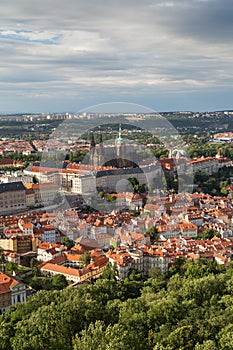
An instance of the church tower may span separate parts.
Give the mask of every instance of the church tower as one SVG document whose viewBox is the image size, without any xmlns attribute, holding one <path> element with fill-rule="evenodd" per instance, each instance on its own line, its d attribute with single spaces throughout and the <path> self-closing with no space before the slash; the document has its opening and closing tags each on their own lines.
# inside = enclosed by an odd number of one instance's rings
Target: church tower
<svg viewBox="0 0 233 350">
<path fill-rule="evenodd" d="M 124 167 L 125 165 L 126 154 L 125 149 L 125 145 L 121 135 L 122 128 L 121 130 L 121 123 L 119 126 L 119 130 L 118 135 L 115 141 L 115 149 L 116 157 L 118 160 L 118 164 L 120 167 Z"/>
<path fill-rule="evenodd" d="M 98 150 L 99 158 L 99 164 L 97 165 L 102 165 L 100 166 L 104 165 L 105 161 L 105 152 L 103 142 L 102 134 L 100 134 L 100 138 Z"/>
<path fill-rule="evenodd" d="M 93 147 L 94 149 L 96 145 L 94 137 L 94 135 L 92 132 L 91 137 L 90 146 L 91 150 Z"/>
<path fill-rule="evenodd" d="M 90 146 L 90 165 L 95 166 L 95 164 L 96 166 L 95 161 L 96 145 L 94 137 L 94 136 L 93 132 L 91 135 Z"/>
</svg>

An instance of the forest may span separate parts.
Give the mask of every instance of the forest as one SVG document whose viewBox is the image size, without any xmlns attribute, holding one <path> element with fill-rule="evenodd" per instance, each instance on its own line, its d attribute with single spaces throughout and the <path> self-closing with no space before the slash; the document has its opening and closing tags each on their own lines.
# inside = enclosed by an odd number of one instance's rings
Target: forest
<svg viewBox="0 0 233 350">
<path fill-rule="evenodd" d="M 42 290 L 31 296 L 25 304 L 19 304 L 11 307 L 6 314 L 0 316 L 0 350 L 7 350 L 114 350 L 180 350 L 218 350 L 228 350 L 233 349 L 233 264 L 229 263 L 226 267 L 219 265 L 212 261 L 196 259 L 192 261 L 179 258 L 175 266 L 170 268 L 168 276 L 161 275 L 158 269 L 154 268 L 149 271 L 149 275 L 146 280 L 136 271 L 132 271 L 128 278 L 121 282 L 114 279 L 114 268 L 107 266 L 102 277 L 93 284 L 83 284 L 74 289 L 70 286 L 60 290 L 46 291 Z"/>
</svg>

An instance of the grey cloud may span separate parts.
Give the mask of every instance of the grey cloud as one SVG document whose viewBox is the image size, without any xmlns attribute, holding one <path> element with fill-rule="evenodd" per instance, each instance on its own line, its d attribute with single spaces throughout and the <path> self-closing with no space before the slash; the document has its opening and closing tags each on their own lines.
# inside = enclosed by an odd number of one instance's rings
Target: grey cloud
<svg viewBox="0 0 233 350">
<path fill-rule="evenodd" d="M 159 23 L 172 33 L 178 34 L 187 37 L 193 38 L 210 44 L 232 42 L 233 20 L 232 22 L 233 10 L 233 4 L 231 0 L 222 0 L 220 1 L 216 0 L 198 1 L 192 0 L 188 2 L 180 1 L 174 1 L 174 6 L 166 8 L 162 7 L 158 8 L 154 7 L 154 15 L 159 17 L 158 18 Z"/>
<path fill-rule="evenodd" d="M 168 91 L 178 92 L 217 87 L 232 86 L 231 78 L 233 73 L 231 40 L 233 7 L 230 0 L 215 0 L 199 1 L 195 0 L 153 1 L 93 1 L 69 0 L 65 2 L 60 0 L 54 1 L 42 0 L 38 3 L 27 0 L 8 1 L 2 0 L 0 4 L 1 20 L 1 30 L 10 30 L 47 31 L 59 36 L 59 40 L 53 45 L 0 38 L 1 50 L 0 67 L 0 84 L 9 83 L 12 90 L 7 87 L 7 93 L 15 93 L 14 82 L 20 89 L 20 95 L 25 96 L 33 90 L 32 98 L 42 98 L 46 94 L 46 99 L 65 98 L 79 96 L 80 101 L 87 99 L 88 93 L 94 96 L 93 99 L 112 97 L 117 94 L 123 98 L 135 96 L 142 94 L 150 96 Z"/>
</svg>

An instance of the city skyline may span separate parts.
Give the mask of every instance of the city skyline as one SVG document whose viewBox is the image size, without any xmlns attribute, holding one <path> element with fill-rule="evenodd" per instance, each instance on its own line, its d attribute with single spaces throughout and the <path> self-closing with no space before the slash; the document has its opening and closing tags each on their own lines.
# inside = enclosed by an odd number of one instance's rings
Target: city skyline
<svg viewBox="0 0 233 350">
<path fill-rule="evenodd" d="M 70 111 L 78 112 L 92 105 L 112 102 L 137 103 L 158 112 L 181 110 L 206 111 L 233 109 L 231 98 L 232 94 L 232 40 L 231 35 L 233 6 L 230 0 L 206 0 L 146 1 L 108 2 L 107 7 L 104 1 L 84 3 L 70 0 L 65 5 L 60 0 L 56 2 L 56 8 L 48 1 L 32 4 L 27 0 L 20 1 L 1 2 L 0 6 L 2 21 L 0 29 L 1 53 L 0 87 L 1 91 L 1 100 L 0 113 L 4 113 Z"/>
</svg>

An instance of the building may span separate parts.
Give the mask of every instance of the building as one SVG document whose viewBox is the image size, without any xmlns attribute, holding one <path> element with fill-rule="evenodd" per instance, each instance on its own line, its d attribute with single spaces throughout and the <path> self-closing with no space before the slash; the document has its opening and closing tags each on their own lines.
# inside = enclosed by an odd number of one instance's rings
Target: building
<svg viewBox="0 0 233 350">
<path fill-rule="evenodd" d="M 91 193 L 96 191 L 96 179 L 94 175 L 92 174 L 86 174 L 82 175 L 75 175 L 71 181 L 71 192 L 79 194 L 87 193 Z"/>
<path fill-rule="evenodd" d="M 40 243 L 40 239 L 38 237 L 28 236 L 24 236 L 23 237 L 22 232 L 17 234 L 17 232 L 14 236 L 12 231 L 11 237 L 0 238 L 0 247 L 4 250 L 9 250 L 14 252 L 18 254 L 24 254 L 32 251 L 36 251 L 36 249 L 39 243 Z"/>
<path fill-rule="evenodd" d="M 226 132 L 224 133 L 218 133 L 214 135 L 214 141 L 217 142 L 225 142 L 229 143 L 233 142 L 233 132 Z"/>
<path fill-rule="evenodd" d="M 59 256 L 61 256 L 64 249 L 64 248 L 65 247 L 60 244 L 52 244 L 48 242 L 43 242 L 38 246 L 37 251 L 37 260 L 46 262 L 51 260 Z"/>
<path fill-rule="evenodd" d="M 109 261 L 112 265 L 116 264 L 117 273 L 116 277 L 120 280 L 123 280 L 128 277 L 131 269 L 134 269 L 141 272 L 145 277 L 151 268 L 157 267 L 162 273 L 166 274 L 168 271 L 169 263 L 170 259 L 166 251 L 163 251 L 162 247 L 150 246 L 145 246 L 140 248 L 126 249 L 116 249 L 113 251 L 109 251 L 107 254 Z"/>
<path fill-rule="evenodd" d="M 24 254 L 28 252 L 32 251 L 32 237 L 28 236 L 15 236 L 17 237 L 13 237 L 9 238 L 10 247 L 10 251 L 11 250 L 19 254 Z"/>
<path fill-rule="evenodd" d="M 56 243 L 57 239 L 56 228 L 52 225 L 47 224 L 43 226 L 36 232 L 41 235 L 41 239 L 43 242 Z"/>
<path fill-rule="evenodd" d="M 201 157 L 203 158 L 194 158 L 192 161 L 193 173 L 195 173 L 199 171 L 201 171 L 207 174 L 207 175 L 211 175 L 216 172 L 217 172 L 219 168 L 217 159 L 212 157 L 206 157 L 208 158 Z"/>
<path fill-rule="evenodd" d="M 0 158 L 0 168 L 14 167 L 18 168 L 16 167 L 23 167 L 24 165 L 24 164 L 18 161 L 16 161 L 10 158 Z"/>
<path fill-rule="evenodd" d="M 41 274 L 45 276 L 51 277 L 57 274 L 63 274 L 66 278 L 68 280 L 79 283 L 88 280 L 95 279 L 101 276 L 103 272 L 108 261 L 108 258 L 104 255 L 100 253 L 93 257 L 91 263 L 84 268 L 80 269 L 71 267 L 67 267 L 56 263 L 51 262 L 45 262 L 38 266 Z M 67 264 L 63 259 L 62 264 Z"/>
<path fill-rule="evenodd" d="M 54 199 L 59 192 L 59 188 L 56 184 L 52 183 L 47 183 L 33 184 L 27 183 L 29 184 L 26 184 L 27 189 L 32 190 L 29 194 L 28 192 L 28 203 L 33 203 L 33 200 L 32 191 L 34 192 L 34 204 L 47 204 L 52 203 Z"/>
<path fill-rule="evenodd" d="M 26 191 L 26 203 L 27 207 L 33 207 L 35 204 L 35 194 L 33 189 L 31 188 L 27 188 Z"/>
<path fill-rule="evenodd" d="M 91 145 L 90 158 L 89 160 L 91 165 L 96 166 L 111 165 L 118 168 L 134 167 L 135 165 L 139 163 L 139 156 L 136 151 L 137 146 L 136 148 L 134 144 L 125 143 L 122 137 L 121 132 L 121 125 L 119 125 L 119 131 L 114 144 L 104 144 L 102 138 L 102 134 L 100 134 L 100 141 L 97 146 L 94 138 L 94 134 L 92 132 L 91 139 Z"/>
<path fill-rule="evenodd" d="M 193 173 L 195 173 L 199 171 L 201 171 L 207 174 L 208 175 L 212 175 L 212 174 L 217 172 L 220 168 L 232 166 L 232 162 L 229 158 L 223 157 L 221 156 L 220 151 L 218 151 L 215 157 L 208 157 L 194 158 L 191 163 L 192 165 Z"/>
<path fill-rule="evenodd" d="M 26 302 L 26 286 L 15 278 L 13 276 L 0 272 L 0 313 L 5 313 L 10 306 L 20 302 Z"/>
<path fill-rule="evenodd" d="M 23 235 L 27 236 L 28 235 L 33 235 L 33 224 L 30 222 L 26 222 L 22 219 L 21 218 L 18 222 L 18 226 L 21 230 Z"/>
<path fill-rule="evenodd" d="M 21 181 L 19 182 L 14 182 L 10 183 L 0 184 L 0 215 L 3 215 L 13 213 L 20 210 L 26 209 L 26 189 L 22 182 Z"/>
</svg>

